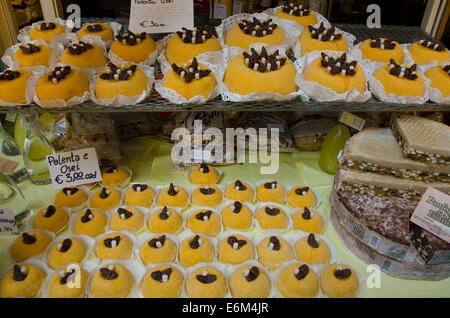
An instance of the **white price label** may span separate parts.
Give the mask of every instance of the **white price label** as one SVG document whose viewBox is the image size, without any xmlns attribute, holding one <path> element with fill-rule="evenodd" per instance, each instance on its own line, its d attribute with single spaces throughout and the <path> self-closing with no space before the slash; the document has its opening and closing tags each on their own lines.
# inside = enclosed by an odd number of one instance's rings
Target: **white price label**
<svg viewBox="0 0 450 318">
<path fill-rule="evenodd" d="M 18 230 L 16 223 L 15 224 L 14 212 L 12 209 L 2 208 L 0 208 L 0 235 L 9 235 L 13 234 L 16 235 L 19 233 Z"/>
<path fill-rule="evenodd" d="M 102 180 L 96 151 L 94 147 L 50 155 L 46 156 L 47 163 L 49 170 L 52 183 L 55 189 L 63 188 L 69 186 L 74 186 L 98 182 Z"/>
<path fill-rule="evenodd" d="M 223 4 L 214 4 L 213 11 L 214 9 L 214 15 L 213 17 L 217 19 L 222 19 L 227 18 L 227 5 Z"/>
<path fill-rule="evenodd" d="M 363 128 L 365 124 L 365 120 L 351 113 L 347 112 L 343 112 L 339 120 L 342 123 L 359 131 L 361 131 Z"/>
</svg>

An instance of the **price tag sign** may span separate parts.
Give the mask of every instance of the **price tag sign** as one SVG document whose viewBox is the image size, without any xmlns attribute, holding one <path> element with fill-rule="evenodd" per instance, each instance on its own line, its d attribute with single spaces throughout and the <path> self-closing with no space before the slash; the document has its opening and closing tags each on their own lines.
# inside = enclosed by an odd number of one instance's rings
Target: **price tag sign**
<svg viewBox="0 0 450 318">
<path fill-rule="evenodd" d="M 359 131 L 361 131 L 363 128 L 365 124 L 365 120 L 355 115 L 348 112 L 343 112 L 340 117 L 339 122 L 340 122 Z"/>
<path fill-rule="evenodd" d="M 132 32 L 139 33 L 143 32 L 152 33 L 168 33 L 177 31 L 184 27 L 190 29 L 194 28 L 194 17 L 193 0 L 132 0 L 131 2 L 129 28 Z"/>
<path fill-rule="evenodd" d="M 0 208 L 0 235 L 18 235 L 19 233 L 18 229 L 15 222 L 14 215 L 14 211 L 11 209 L 4 208 Z"/>
<path fill-rule="evenodd" d="M 69 186 L 74 186 L 86 184 L 94 182 L 98 182 L 102 180 L 95 148 L 92 147 L 83 149 L 50 155 L 46 156 L 47 163 L 49 170 L 52 183 L 55 189 L 60 189 Z"/>
</svg>

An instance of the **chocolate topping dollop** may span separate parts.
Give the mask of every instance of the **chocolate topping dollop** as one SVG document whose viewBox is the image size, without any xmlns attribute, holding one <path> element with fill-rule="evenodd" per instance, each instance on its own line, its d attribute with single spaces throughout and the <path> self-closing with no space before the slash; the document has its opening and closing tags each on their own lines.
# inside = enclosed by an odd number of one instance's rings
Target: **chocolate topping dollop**
<svg viewBox="0 0 450 318">
<path fill-rule="evenodd" d="M 310 247 L 314 248 L 318 248 L 319 246 L 319 244 L 315 238 L 315 235 L 312 233 L 308 235 L 307 242 Z"/>
<path fill-rule="evenodd" d="M 132 187 L 135 192 L 143 192 L 149 187 L 145 184 L 133 184 L 133 186 Z"/>
<path fill-rule="evenodd" d="M 29 43 L 19 46 L 19 47 L 21 50 L 25 55 L 29 55 L 34 53 L 42 51 L 40 50 L 42 49 L 38 46 L 31 43 Z"/>
<path fill-rule="evenodd" d="M 273 186 L 274 184 L 276 189 L 277 182 L 275 181 L 271 182 L 268 182 L 264 184 L 264 188 L 267 189 L 273 189 Z"/>
<path fill-rule="evenodd" d="M 197 219 L 201 221 L 204 221 L 205 215 L 208 221 L 209 220 L 212 214 L 212 211 L 208 210 L 209 211 L 197 213 L 195 217 Z"/>
<path fill-rule="evenodd" d="M 445 50 L 445 47 L 442 45 L 436 42 L 431 41 L 427 40 L 420 40 L 419 42 L 421 46 L 440 52 Z"/>
<path fill-rule="evenodd" d="M 49 205 L 43 215 L 44 217 L 48 218 L 55 214 L 56 210 L 56 208 L 52 205 L 50 205 L 50 207 Z"/>
<path fill-rule="evenodd" d="M 341 270 L 337 269 L 334 273 L 334 276 L 339 279 L 345 279 L 350 277 L 352 273 L 353 272 L 349 269 L 345 269 Z"/>
<path fill-rule="evenodd" d="M 273 245 L 273 250 L 277 251 L 281 249 L 281 245 L 279 239 L 277 237 L 273 236 L 269 238 L 269 244 L 272 243 Z"/>
<path fill-rule="evenodd" d="M 124 66 L 120 68 L 110 62 L 107 63 L 108 70 L 100 75 L 100 78 L 105 80 L 109 80 L 124 81 L 129 80 L 133 74 L 137 71 L 137 66 L 135 65 L 128 66 Z M 114 170 L 118 169 L 116 167 L 108 172 L 108 168 L 105 172 L 108 173 L 114 173 Z"/>
<path fill-rule="evenodd" d="M 147 36 L 147 34 L 145 32 L 136 34 L 130 31 L 128 31 L 121 35 L 120 34 L 116 36 L 117 40 L 121 41 L 124 44 L 122 45 L 127 45 L 132 46 L 136 45 L 142 42 Z"/>
<path fill-rule="evenodd" d="M 304 211 L 302 214 L 302 218 L 306 220 L 310 220 L 311 218 L 311 214 L 310 210 L 306 207 L 305 206 Z"/>
<path fill-rule="evenodd" d="M 102 25 L 98 24 L 88 24 L 86 28 L 88 32 L 93 33 L 97 33 L 103 31 L 103 29 Z"/>
<path fill-rule="evenodd" d="M 310 15 L 310 11 L 302 5 L 295 5 L 292 3 L 287 4 L 289 5 L 283 5 L 282 7 L 282 11 L 285 13 L 299 17 L 306 16 Z"/>
<path fill-rule="evenodd" d="M 167 220 L 170 216 L 171 215 L 167 212 L 169 212 L 167 207 L 163 207 L 163 208 L 160 213 L 159 216 L 160 219 L 163 220 Z"/>
<path fill-rule="evenodd" d="M 60 246 L 59 251 L 64 253 L 66 252 L 71 248 L 72 244 L 72 240 L 70 239 L 64 239 Z"/>
<path fill-rule="evenodd" d="M 238 24 L 240 29 L 246 34 L 259 37 L 262 37 L 273 33 L 274 29 L 278 28 L 277 27 L 277 24 L 271 21 L 273 20 L 271 19 L 265 21 L 261 21 L 255 17 L 254 17 L 252 21 L 248 20 L 243 20 Z"/>
<path fill-rule="evenodd" d="M 204 284 L 209 284 L 215 282 L 217 278 L 216 275 L 212 274 L 209 274 L 205 275 L 196 275 L 196 279 L 200 282 Z"/>
<path fill-rule="evenodd" d="M 123 218 L 128 219 L 132 217 L 133 215 L 134 214 L 130 211 L 123 208 L 119 208 L 117 211 L 120 217 Z"/>
<path fill-rule="evenodd" d="M 42 22 L 37 25 L 37 28 L 39 31 L 43 31 L 52 30 L 56 28 L 56 24 L 52 22 L 46 23 L 47 22 Z"/>
<path fill-rule="evenodd" d="M 234 244 L 238 243 L 237 244 L 237 250 L 239 249 L 247 244 L 247 241 L 245 240 L 238 240 L 237 237 L 233 236 L 231 236 L 227 239 L 227 243 L 233 248 L 234 248 Z"/>
<path fill-rule="evenodd" d="M 175 188 L 173 184 L 174 183 L 170 183 L 169 188 L 167 194 L 168 192 L 168 195 L 172 196 L 176 196 L 178 193 Z"/>
<path fill-rule="evenodd" d="M 259 269 L 255 266 L 254 266 L 249 270 L 248 275 L 244 275 L 246 280 L 249 282 L 253 281 L 257 279 L 260 273 Z"/>
<path fill-rule="evenodd" d="M 207 164 L 203 163 L 200 166 L 200 171 L 203 173 L 209 173 L 210 171 L 210 170 Z"/>
<path fill-rule="evenodd" d="M 169 279 L 172 272 L 172 268 L 168 268 L 162 271 L 155 271 L 151 273 L 151 276 L 154 280 L 162 283 L 163 281 L 163 275 L 166 275 L 167 277 L 167 279 Z"/>
<path fill-rule="evenodd" d="M 242 203 L 238 201 L 236 201 L 233 203 L 234 209 L 232 212 L 237 214 L 240 213 L 241 209 L 242 211 Z"/>
<path fill-rule="evenodd" d="M 356 74 L 355 68 L 358 62 L 355 60 L 347 62 L 347 54 L 343 53 L 339 58 L 334 58 L 330 56 L 323 52 L 321 54 L 322 58 L 321 62 L 321 66 L 327 69 L 328 72 L 333 75 L 340 74 L 344 75 L 352 76 Z"/>
<path fill-rule="evenodd" d="M 371 34 L 370 37 L 371 38 L 370 47 L 375 48 L 379 48 L 387 50 L 393 50 L 396 46 L 396 44 L 393 37 L 391 37 L 387 39 L 380 38 L 373 34 Z"/>
<path fill-rule="evenodd" d="M 271 216 L 275 216 L 279 214 L 280 213 L 280 209 L 276 208 L 269 207 L 265 207 L 265 213 Z"/>
<path fill-rule="evenodd" d="M 303 263 L 298 269 L 297 273 L 294 273 L 294 275 L 298 280 L 302 280 L 303 279 L 307 276 L 309 272 L 309 268 L 308 265 L 304 264 Z"/>
<path fill-rule="evenodd" d="M 450 77 L 450 64 L 446 65 L 443 67 L 443 69 L 446 73 L 447 71 L 447 73 Z"/>
<path fill-rule="evenodd" d="M 195 236 L 192 241 L 189 242 L 190 247 L 193 249 L 198 249 L 200 246 L 200 241 L 199 243 L 200 237 L 199 235 L 195 235 Z"/>
<path fill-rule="evenodd" d="M 204 43 L 207 39 L 209 39 L 213 36 L 218 37 L 215 27 L 211 25 L 206 25 L 190 30 L 183 27 L 182 26 L 182 31 L 175 32 L 177 33 L 177 34 L 184 43 L 200 44 Z"/>
<path fill-rule="evenodd" d="M 295 191 L 296 194 L 302 196 L 306 195 L 309 190 L 309 187 L 299 187 L 301 188 L 297 188 Z"/>
<path fill-rule="evenodd" d="M 101 199 L 105 199 L 108 198 L 110 194 L 107 188 L 105 187 L 103 187 L 99 196 Z"/>
<path fill-rule="evenodd" d="M 87 209 L 85 213 L 81 218 L 81 222 L 83 223 L 87 223 L 92 220 L 94 216 L 91 211 L 90 209 Z"/>
<path fill-rule="evenodd" d="M 199 191 L 204 195 L 211 195 L 215 193 L 215 189 L 213 188 L 207 187 L 209 188 L 200 188 Z"/>
<path fill-rule="evenodd" d="M 67 272 L 62 276 L 60 280 L 60 284 L 63 285 L 67 284 L 67 283 L 72 280 L 71 279 L 69 280 L 72 276 L 73 275 L 76 273 L 75 269 L 73 269 Z"/>
<path fill-rule="evenodd" d="M 94 47 L 91 44 L 83 42 L 84 41 L 80 41 L 77 43 L 70 43 L 67 48 L 70 54 L 75 55 L 80 55 L 86 51 Z"/>
<path fill-rule="evenodd" d="M 190 83 L 191 82 L 195 79 L 199 79 L 207 76 L 212 72 L 209 69 L 201 70 L 196 58 L 194 58 L 191 65 L 189 65 L 186 69 L 182 67 L 177 66 L 174 62 L 172 65 L 172 68 L 174 72 L 184 79 L 186 83 Z"/>
<path fill-rule="evenodd" d="M 66 196 L 70 196 L 73 195 L 79 191 L 79 189 L 75 187 L 76 188 L 63 188 L 62 191 Z"/>
<path fill-rule="evenodd" d="M 23 233 L 22 234 L 23 243 L 27 245 L 30 245 L 35 243 L 37 239 L 36 238 L 34 235 L 31 235 L 25 232 Z"/>
<path fill-rule="evenodd" d="M 253 48 L 251 48 L 250 53 L 246 52 L 243 53 L 245 63 L 248 67 L 252 69 L 263 73 L 267 71 L 274 71 L 280 68 L 286 63 L 287 59 L 279 54 L 279 50 L 276 50 L 273 54 L 269 55 L 265 47 L 263 47 L 260 54 Z"/>
<path fill-rule="evenodd" d="M 112 238 L 108 238 L 103 241 L 105 247 L 109 248 L 113 248 L 113 240 L 115 242 L 115 246 L 114 247 L 117 247 L 119 245 L 121 238 L 120 236 L 116 236 Z"/>
<path fill-rule="evenodd" d="M 70 74 L 71 70 L 71 68 L 70 66 L 66 66 L 62 67 L 58 66 L 59 67 L 55 67 L 55 68 L 49 76 L 48 74 L 48 80 L 53 83 L 55 84 L 58 83 L 66 78 L 67 75 Z"/>
<path fill-rule="evenodd" d="M 107 168 L 106 168 L 104 172 L 108 174 L 112 174 L 117 172 L 118 171 L 117 169 L 117 165 L 113 165 L 111 166 Z M 110 69 L 112 72 L 114 67 L 114 70 L 115 71 L 117 71 L 118 68 L 113 64 L 115 66 L 113 67 L 110 67 Z"/>
<path fill-rule="evenodd" d="M 241 181 L 237 180 L 235 183 L 235 188 L 238 188 L 238 191 L 243 191 L 247 190 L 247 188 Z"/>
<path fill-rule="evenodd" d="M 415 64 L 410 67 L 405 66 L 400 64 L 398 64 L 392 59 L 390 59 L 389 72 L 392 75 L 396 76 L 400 78 L 405 78 L 410 80 L 414 80 L 418 78 L 417 74 L 416 73 L 417 65 Z"/>
<path fill-rule="evenodd" d="M 21 73 L 17 71 L 7 70 L 1 73 L 0 74 L 0 80 L 11 81 L 15 79 L 20 77 Z"/>
<path fill-rule="evenodd" d="M 162 246 L 164 245 L 166 238 L 166 236 L 165 235 L 159 236 L 161 237 L 151 239 L 148 243 L 149 246 L 153 248 L 159 248 L 159 246 L 157 245 L 158 241 L 161 245 Z"/>
<path fill-rule="evenodd" d="M 15 264 L 13 268 L 13 280 L 19 282 L 25 280 L 26 276 L 27 278 L 27 273 L 22 272 L 21 268 L 16 264 Z"/>
<path fill-rule="evenodd" d="M 308 25 L 308 28 L 311 33 L 311 37 L 314 39 L 325 42 L 330 41 L 338 40 L 342 38 L 342 34 L 338 32 L 334 26 L 329 27 L 325 27 L 322 21 L 320 24 L 317 28 L 312 25 Z"/>
<path fill-rule="evenodd" d="M 100 271 L 102 275 L 103 278 L 107 280 L 113 280 L 117 278 L 119 276 L 118 273 L 113 270 L 111 270 L 107 268 L 101 268 Z"/>
</svg>

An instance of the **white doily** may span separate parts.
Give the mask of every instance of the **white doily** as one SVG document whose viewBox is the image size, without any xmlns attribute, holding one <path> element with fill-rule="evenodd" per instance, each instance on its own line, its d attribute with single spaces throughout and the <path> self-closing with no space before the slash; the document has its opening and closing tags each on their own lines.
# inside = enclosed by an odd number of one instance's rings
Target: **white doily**
<svg viewBox="0 0 450 318">
<path fill-rule="evenodd" d="M 446 97 L 444 96 L 440 90 L 435 87 L 431 87 L 431 80 L 424 74 L 431 68 L 436 66 L 443 67 L 446 65 L 450 64 L 449 62 L 439 64 L 437 62 L 433 63 L 427 63 L 427 65 L 420 65 L 418 66 L 419 70 L 423 73 L 426 79 L 429 80 L 429 84 L 428 91 L 429 99 L 435 103 L 440 104 L 450 104 L 450 95 Z"/>
<path fill-rule="evenodd" d="M 13 70 L 25 70 L 31 72 L 31 76 L 27 79 L 25 91 L 25 96 L 26 102 L 25 104 L 13 103 L 4 101 L 0 98 L 0 106 L 10 106 L 27 105 L 32 103 L 34 99 L 35 91 L 33 86 L 36 81 L 41 77 L 42 77 L 45 72 L 45 67 L 41 66 L 40 67 L 26 68 L 16 68 Z"/>
<path fill-rule="evenodd" d="M 363 43 L 364 42 L 361 42 L 356 45 L 353 48 L 350 52 L 350 54 L 362 62 L 360 63 L 363 64 L 368 68 L 369 68 L 371 63 L 380 63 L 369 59 L 363 59 L 362 54 L 362 52 L 360 48 Z M 415 63 L 414 62 L 409 52 L 407 44 L 401 44 L 403 45 L 399 45 L 403 48 L 404 54 L 404 59 L 402 63 L 403 64 L 409 66 L 413 65 Z M 387 53 L 389 52 L 388 50 Z"/>
<path fill-rule="evenodd" d="M 61 43 L 65 44 L 68 43 L 69 39 L 69 35 L 70 31 L 67 25 L 66 21 L 59 18 L 54 19 L 56 20 L 49 21 L 45 21 L 48 23 L 50 22 L 57 23 L 64 27 L 65 31 L 65 32 L 62 33 L 53 37 L 50 44 L 57 43 Z M 44 21 L 38 21 L 29 26 L 24 27 L 20 30 L 18 35 L 17 38 L 19 42 L 26 43 L 31 41 L 30 36 L 29 36 L 32 29 L 37 25 L 43 22 Z"/>
</svg>

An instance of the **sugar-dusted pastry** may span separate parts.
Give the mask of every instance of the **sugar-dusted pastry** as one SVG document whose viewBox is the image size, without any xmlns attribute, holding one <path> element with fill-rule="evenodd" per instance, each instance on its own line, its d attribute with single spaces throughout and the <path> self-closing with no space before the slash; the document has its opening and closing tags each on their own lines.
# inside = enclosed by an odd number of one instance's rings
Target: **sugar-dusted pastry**
<svg viewBox="0 0 450 318">
<path fill-rule="evenodd" d="M 384 88 L 386 95 L 393 94 L 400 96 L 422 96 L 426 90 L 424 79 L 420 74 L 416 72 L 417 67 L 416 63 L 410 67 L 401 64 L 397 64 L 392 58 L 389 63 L 376 70 L 373 76 L 378 79 Z"/>
<path fill-rule="evenodd" d="M 102 41 L 110 41 L 114 40 L 114 35 L 113 31 L 109 25 L 105 23 L 97 22 L 93 23 L 88 23 L 83 25 L 81 29 L 77 32 L 78 39 L 81 39 L 82 37 L 89 36 L 97 36 L 101 37 Z"/>
<path fill-rule="evenodd" d="M 31 75 L 31 73 L 25 70 L 7 70 L 0 73 L 0 100 L 8 103 L 23 104 L 27 104 L 26 91 L 27 82 Z"/>
<path fill-rule="evenodd" d="M 271 236 L 265 238 L 257 245 L 258 261 L 263 265 L 269 269 L 272 270 L 279 268 L 284 262 L 290 261 L 294 259 L 294 253 L 292 248 L 288 242 L 282 238 L 277 236 Z"/>
<path fill-rule="evenodd" d="M 88 195 L 82 188 L 78 187 L 65 187 L 57 192 L 54 199 L 54 203 L 56 206 L 60 206 L 69 208 L 73 208 L 80 207 L 88 201 Z"/>
<path fill-rule="evenodd" d="M 293 225 L 293 230 L 298 230 L 309 233 L 320 234 L 322 233 L 324 226 L 324 221 L 322 217 L 318 212 L 311 208 L 305 207 L 304 208 L 300 208 L 296 211 L 292 217 Z"/>
<path fill-rule="evenodd" d="M 64 51 L 61 56 L 60 61 L 61 63 L 76 66 L 80 68 L 96 68 L 104 66 L 108 61 L 105 55 L 104 49 L 103 49 L 96 45 L 81 41 L 75 42 L 69 44 Z"/>
<path fill-rule="evenodd" d="M 140 290 L 144 298 L 180 298 L 184 280 L 182 272 L 175 266 L 169 265 L 163 264 L 165 265 L 160 265 L 151 269 L 149 269 L 141 281 Z"/>
<path fill-rule="evenodd" d="M 33 228 L 45 230 L 55 233 L 59 232 L 66 227 L 69 221 L 69 214 L 65 210 L 60 207 L 52 205 L 47 206 L 38 211 L 33 220 Z"/>
<path fill-rule="evenodd" d="M 442 65 L 438 65 L 431 68 L 424 74 L 431 82 L 430 86 L 438 89 L 442 94 L 444 98 L 450 97 L 450 63 Z"/>
<path fill-rule="evenodd" d="M 307 29 L 301 34 L 299 39 L 301 47 L 301 56 L 303 56 L 314 51 L 341 51 L 348 52 L 348 43 L 346 39 L 342 33 L 336 30 L 334 26 L 329 27 L 325 27 L 323 23 L 318 26 L 308 25 Z"/>
<path fill-rule="evenodd" d="M 256 266 L 250 265 L 243 265 L 234 271 L 229 278 L 229 286 L 231 294 L 233 298 L 266 298 L 270 295 L 271 289 L 271 281 L 269 277 L 266 272 L 262 269 Z"/>
<path fill-rule="evenodd" d="M 287 194 L 286 200 L 289 205 L 294 208 L 297 207 L 301 208 L 306 207 L 310 207 L 314 208 L 317 207 L 319 201 L 314 192 L 310 187 L 304 186 L 296 186 L 291 189 Z"/>
<path fill-rule="evenodd" d="M 251 228 L 253 221 L 253 214 L 248 206 L 238 201 L 236 201 L 231 204 L 227 205 L 222 211 L 222 220 L 223 226 L 230 229 L 245 230 Z"/>
<path fill-rule="evenodd" d="M 86 235 L 91 237 L 95 237 L 105 232 L 105 227 L 107 224 L 108 219 L 107 215 L 103 212 L 95 209 L 87 209 L 78 214 L 74 224 L 73 229 L 74 234 L 81 235 Z"/>
<path fill-rule="evenodd" d="M 106 69 L 100 73 L 95 83 L 95 94 L 96 98 L 101 98 L 112 99 L 117 95 L 132 96 L 136 96 L 140 95 L 147 90 L 148 83 L 148 79 L 145 73 L 133 64 L 120 64 L 116 65 L 109 61 Z M 120 175 L 123 177 L 125 173 L 121 171 Z M 117 177 L 117 174 L 116 176 L 110 179 Z M 127 175 L 128 171 L 126 171 Z"/>
<path fill-rule="evenodd" d="M 263 205 L 256 211 L 255 218 L 258 222 L 262 230 L 275 229 L 283 230 L 287 230 L 289 226 L 289 218 L 286 212 L 282 207 L 270 205 Z"/>
<path fill-rule="evenodd" d="M 329 264 L 331 260 L 331 252 L 329 247 L 327 243 L 323 240 L 311 233 L 309 235 L 299 239 L 294 246 L 296 253 L 298 261 L 303 262 L 310 264 Z"/>
<path fill-rule="evenodd" d="M 159 194 L 157 200 L 157 206 L 168 206 L 184 208 L 188 205 L 189 197 L 189 193 L 185 189 L 180 186 L 170 183 L 170 185 L 162 190 Z"/>
<path fill-rule="evenodd" d="M 240 180 L 236 180 L 235 182 L 230 183 L 227 187 L 225 191 L 225 196 L 227 199 L 234 200 L 242 202 L 253 202 L 255 199 L 255 193 L 252 186 L 249 184 L 245 182 L 241 182 Z"/>
<path fill-rule="evenodd" d="M 66 31 L 65 27 L 58 23 L 50 22 L 38 22 L 31 30 L 29 36 L 30 40 L 35 40 L 40 39 L 48 43 L 50 43 L 55 36 L 65 33 Z"/>
<path fill-rule="evenodd" d="M 334 264 L 329 266 L 323 270 L 320 276 L 320 286 L 323 293 L 327 296 L 333 298 L 339 298 L 358 297 L 360 289 L 358 276 L 350 266 L 342 265 L 338 264 Z"/>
<path fill-rule="evenodd" d="M 251 44 L 258 43 L 281 45 L 286 36 L 284 30 L 270 19 L 264 21 L 253 17 L 252 21 L 245 19 L 232 26 L 228 31 L 225 37 L 225 45 L 234 46 L 246 49 L 248 49 Z"/>
<path fill-rule="evenodd" d="M 272 202 L 280 204 L 284 204 L 285 198 L 286 193 L 284 188 L 279 182 L 275 181 L 269 181 L 263 183 L 257 188 L 256 193 L 256 197 L 258 201 L 263 202 Z"/>
<path fill-rule="evenodd" d="M 89 81 L 87 76 L 83 72 L 73 69 L 69 66 L 58 66 L 48 73 L 39 79 L 36 85 L 36 96 L 42 101 L 48 101 L 61 99 L 67 102 L 74 97 L 82 97 L 87 92 L 89 92 Z"/>
<path fill-rule="evenodd" d="M 139 256 L 142 261 L 144 265 L 160 263 L 168 263 L 176 261 L 177 251 L 177 247 L 176 243 L 165 235 L 160 235 L 162 236 L 157 236 L 147 239 L 141 246 L 139 250 Z"/>
<path fill-rule="evenodd" d="M 190 30 L 183 27 L 181 31 L 176 32 L 170 39 L 167 45 L 165 54 L 167 60 L 170 64 L 174 63 L 179 64 L 185 63 L 197 56 L 204 53 L 214 51 L 221 51 L 222 48 L 218 40 L 218 36 L 214 26 L 210 25 L 206 25 Z"/>
<path fill-rule="evenodd" d="M 111 230 L 116 231 L 124 231 L 137 232 L 144 228 L 145 222 L 145 217 L 144 213 L 137 208 L 129 207 L 123 208 L 118 208 L 112 216 L 110 222 L 110 226 Z"/>
<path fill-rule="evenodd" d="M 233 234 L 226 237 L 219 243 L 218 250 L 218 258 L 221 263 L 227 263 L 235 265 L 240 264 L 246 261 L 255 259 L 255 251 L 253 243 L 246 237 L 242 235 Z"/>
<path fill-rule="evenodd" d="M 361 94 L 365 92 L 366 88 L 366 78 L 363 69 L 358 64 L 356 60 L 351 60 L 347 58 L 347 54 L 343 53 L 340 57 L 332 57 L 323 52 L 322 51 L 321 57 L 311 62 L 306 68 L 304 75 L 304 80 L 318 83 L 327 87 L 339 94 L 341 94 L 353 89 L 357 90 Z"/>
<path fill-rule="evenodd" d="M 103 236 L 97 243 L 95 250 L 95 254 L 101 261 L 109 259 L 118 260 L 129 260 L 132 256 L 133 246 L 133 242 L 128 236 L 123 234 L 119 232 L 110 232 Z"/>
<path fill-rule="evenodd" d="M 90 286 L 90 292 L 94 298 L 125 298 L 129 296 L 135 285 L 135 280 L 132 273 L 124 266 L 120 264 L 110 264 L 102 266 L 96 270 L 93 274 Z"/>
<path fill-rule="evenodd" d="M 213 267 L 209 266 L 204 266 L 197 269 L 188 275 L 185 285 L 187 296 L 190 298 L 224 298 L 228 291 L 226 278 L 219 270 Z"/>
<path fill-rule="evenodd" d="M 42 254 L 53 239 L 50 235 L 45 232 L 41 230 L 34 229 L 23 233 L 15 239 L 10 248 L 10 254 L 12 259 L 16 262 L 22 262 L 32 257 Z"/>
<path fill-rule="evenodd" d="M 191 267 L 199 263 L 208 263 L 213 261 L 215 257 L 215 250 L 214 245 L 204 236 L 196 235 L 188 238 L 181 242 L 179 246 L 178 253 L 178 259 L 181 264 L 186 267 Z"/>
<path fill-rule="evenodd" d="M 197 165 L 194 169 L 193 168 L 189 174 L 189 181 L 193 184 L 217 184 L 218 181 L 220 176 L 219 172 L 213 167 L 204 163 L 201 163 L 203 164 Z"/>
<path fill-rule="evenodd" d="M 40 267 L 32 264 L 23 263 L 21 264 L 15 264 L 5 273 L 0 282 L 0 298 L 15 298 L 17 297 L 34 298 L 38 297 L 42 284 L 45 278 L 46 274 Z"/>
<path fill-rule="evenodd" d="M 86 285 L 89 275 L 89 274 L 86 270 L 82 269 L 77 270 L 71 266 L 61 269 L 58 271 L 56 271 L 47 288 L 47 298 L 85 298 L 86 294 Z"/>
<path fill-rule="evenodd" d="M 146 184 L 134 184 L 126 190 L 124 196 L 124 201 L 127 206 L 133 206 L 149 208 L 153 205 L 154 198 L 156 194 L 155 190 L 150 186 Z"/>
<path fill-rule="evenodd" d="M 125 182 L 129 179 L 130 175 L 130 173 L 128 169 L 124 167 L 120 166 L 114 165 L 106 168 L 102 171 L 102 185 L 112 187 L 120 187 L 126 185 Z"/>
<path fill-rule="evenodd" d="M 91 200 L 91 207 L 95 209 L 100 209 L 104 211 L 108 211 L 120 205 L 121 201 L 121 192 L 114 188 L 110 187 L 103 187 L 94 193 Z"/>
<path fill-rule="evenodd" d="M 116 38 L 111 47 L 111 52 L 115 54 L 124 61 L 129 62 L 138 63 L 145 62 L 149 57 L 151 53 L 155 52 L 156 48 L 155 43 L 151 37 L 144 32 L 144 33 L 135 34 L 130 31 L 125 32 L 127 33 L 117 35 Z"/>
<path fill-rule="evenodd" d="M 298 263 L 294 263 L 285 267 L 278 273 L 277 280 L 277 287 L 279 291 L 284 297 L 289 298 L 313 298 L 317 296 L 319 289 L 319 280 L 317 276 L 313 270 L 306 264 Z"/>
<path fill-rule="evenodd" d="M 194 57 L 192 61 L 184 65 L 178 65 L 174 63 L 171 65 L 171 69 L 164 75 L 162 85 L 165 87 L 173 90 L 186 99 L 189 100 L 194 97 L 200 95 L 207 99 L 212 91 L 216 86 L 217 82 L 215 77 L 211 70 L 202 64 L 198 63 L 196 58 Z"/>
<path fill-rule="evenodd" d="M 270 55 L 264 47 L 259 52 L 253 48 L 248 52 L 236 55 L 227 65 L 224 77 L 224 83 L 230 92 L 244 95 L 259 92 L 270 92 L 285 95 L 295 92 L 299 89 L 295 83 L 295 79 L 297 72 L 292 62 L 285 56 L 280 54 L 278 49 Z"/>
<path fill-rule="evenodd" d="M 363 42 L 360 47 L 363 59 L 368 59 L 374 62 L 380 62 L 389 63 L 390 59 L 394 59 L 398 63 L 404 63 L 405 52 L 402 46 L 392 38 L 381 38 L 371 34 L 371 38 Z"/>
<path fill-rule="evenodd" d="M 223 200 L 223 194 L 221 189 L 216 185 L 201 185 L 195 189 L 192 193 L 191 198 L 191 203 L 195 205 L 202 206 L 207 206 L 211 207 L 216 206 L 221 204 Z"/>
<path fill-rule="evenodd" d="M 450 54 L 449 50 L 439 43 L 427 40 L 422 40 L 413 43 L 409 48 L 409 51 L 413 60 L 416 64 L 420 64 L 433 61 L 438 61 L 439 63 L 448 62 L 450 61 Z"/>
<path fill-rule="evenodd" d="M 275 12 L 275 16 L 279 18 L 284 19 L 291 20 L 296 22 L 305 28 L 309 25 L 313 25 L 317 24 L 317 18 L 314 12 L 311 11 L 302 5 L 296 5 L 292 3 L 288 3 L 290 4 L 284 5 Z"/>
<path fill-rule="evenodd" d="M 183 220 L 179 212 L 174 209 L 166 207 L 157 208 L 150 216 L 147 221 L 147 226 L 148 230 L 152 233 L 167 233 L 172 234 L 176 233 L 181 229 L 183 224 Z"/>
<path fill-rule="evenodd" d="M 193 231 L 194 233 L 203 234 L 212 237 L 216 237 L 220 233 L 221 229 L 221 220 L 219 215 L 215 212 L 211 210 L 207 209 L 202 209 L 195 212 L 188 218 L 187 222 L 186 227 Z"/>
<path fill-rule="evenodd" d="M 14 53 L 14 60 L 17 61 L 20 67 L 27 67 L 40 66 L 40 65 L 48 67 L 49 65 L 49 60 L 52 53 L 52 49 L 47 45 L 40 43 L 25 43 L 27 44 L 20 45 L 18 50 Z"/>
<path fill-rule="evenodd" d="M 70 237 L 58 241 L 52 246 L 48 252 L 47 257 L 47 263 L 50 268 L 56 270 L 62 267 L 71 263 L 81 263 L 86 256 L 87 251 L 88 247 L 84 241 L 77 237 Z"/>
</svg>

